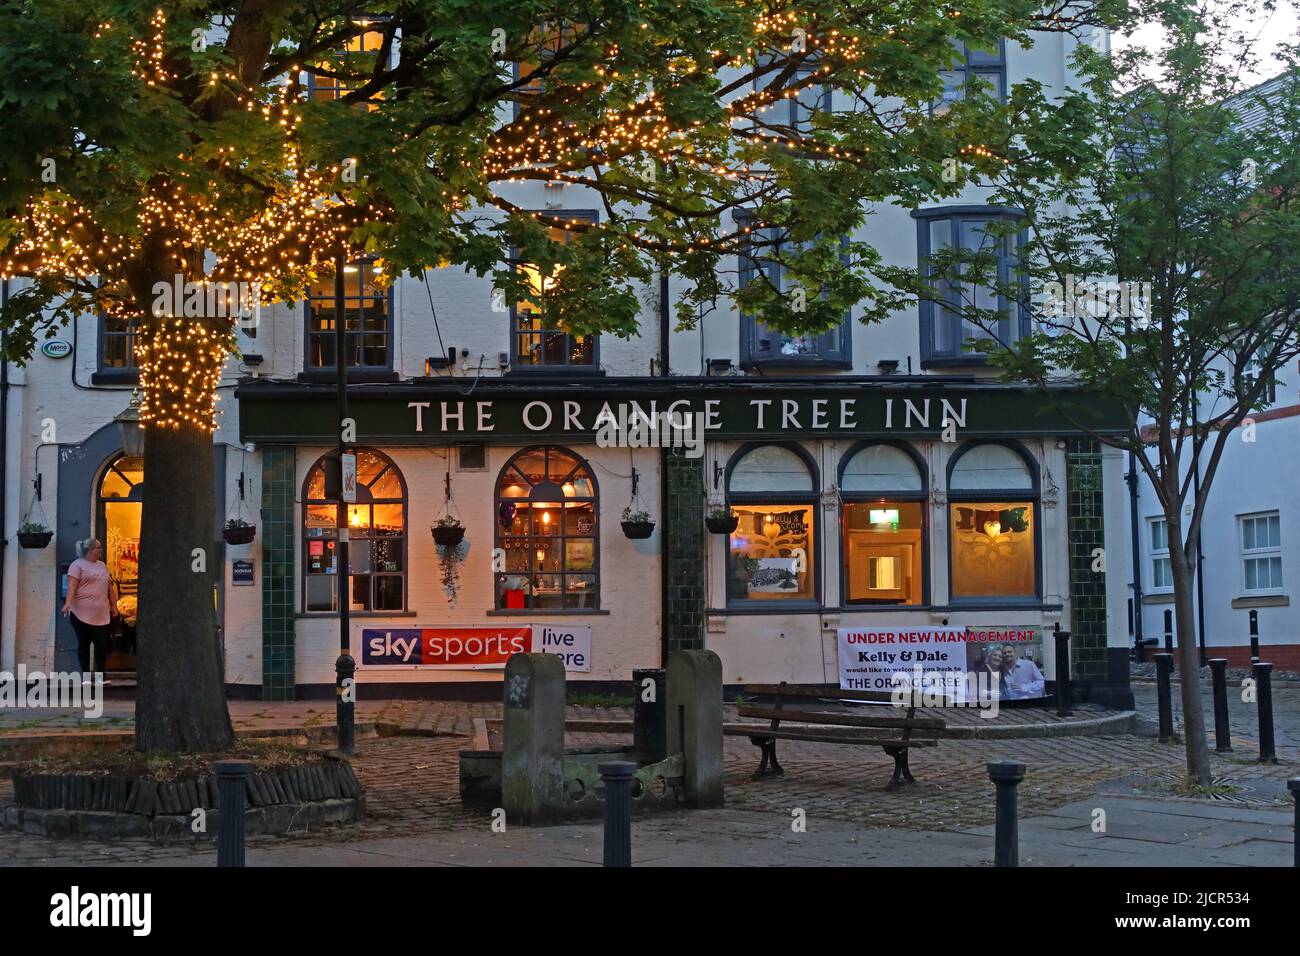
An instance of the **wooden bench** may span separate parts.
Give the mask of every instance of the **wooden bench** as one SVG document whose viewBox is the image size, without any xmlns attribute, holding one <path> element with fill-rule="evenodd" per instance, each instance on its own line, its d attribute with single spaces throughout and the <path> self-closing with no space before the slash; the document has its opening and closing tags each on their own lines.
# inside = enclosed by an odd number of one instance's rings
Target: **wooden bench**
<svg viewBox="0 0 1300 956">
<path fill-rule="evenodd" d="M 915 783 L 908 766 L 908 752 L 911 747 L 934 747 L 946 724 L 939 716 L 916 716 L 919 695 L 907 694 L 905 707 L 871 708 L 866 712 L 853 712 L 786 708 L 785 702 L 792 699 L 797 702 L 822 700 L 891 703 L 897 699 L 892 692 L 838 690 L 822 686 L 782 684 L 776 685 L 746 685 L 739 689 L 744 698 L 759 696 L 775 698 L 775 704 L 738 703 L 738 717 L 771 721 L 769 725 L 746 723 L 724 723 L 724 735 L 746 736 L 760 749 L 761 759 L 755 778 L 784 773 L 777 760 L 776 740 L 781 739 L 880 747 L 895 760 L 893 772 L 888 788 Z"/>
</svg>

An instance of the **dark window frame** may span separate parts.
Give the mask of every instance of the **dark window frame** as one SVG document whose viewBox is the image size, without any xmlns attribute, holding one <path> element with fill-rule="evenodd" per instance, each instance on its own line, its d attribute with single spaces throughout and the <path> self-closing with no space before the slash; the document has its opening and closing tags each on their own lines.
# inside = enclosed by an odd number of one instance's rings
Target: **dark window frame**
<svg viewBox="0 0 1300 956">
<path fill-rule="evenodd" d="M 92 379 L 92 384 L 120 382 L 131 383 L 138 381 L 139 369 L 134 352 L 135 340 L 139 333 L 139 317 L 121 318 L 111 317 L 100 311 L 97 317 L 96 370 Z M 105 365 L 106 347 L 109 341 L 123 340 L 125 347 L 125 365 Z M 122 330 L 111 330 L 107 327 L 109 322 L 121 322 L 126 327 Z"/>
<path fill-rule="evenodd" d="M 509 369 L 507 374 L 511 376 L 550 375 L 586 375 L 598 376 L 603 374 L 600 359 L 600 334 L 590 334 L 592 359 L 590 363 L 572 363 L 568 359 L 572 352 L 571 333 L 543 325 L 539 331 L 530 330 L 525 332 L 520 329 L 518 303 L 511 303 L 509 309 Z M 549 334 L 564 334 L 566 338 L 564 353 L 567 359 L 562 363 L 517 364 L 519 340 L 526 335 L 540 335 L 543 344 Z M 554 218 L 581 219 L 595 225 L 600 223 L 599 212 L 593 209 L 568 210 L 544 210 L 540 213 Z M 518 269 L 521 265 L 517 248 L 512 246 L 510 250 L 510 268 Z M 545 358 L 545 344 L 541 348 L 541 358 Z"/>
<path fill-rule="evenodd" d="M 997 101 L 1006 104 L 1008 93 L 1006 45 L 1005 39 L 999 38 L 997 50 L 992 52 L 975 48 L 962 41 L 954 40 L 954 47 L 959 43 L 962 55 L 960 61 L 953 66 L 944 68 L 940 73 L 962 73 L 961 87 L 963 100 L 965 92 L 980 73 L 998 73 Z M 942 93 L 939 98 L 931 102 L 929 110 L 933 116 L 937 106 L 943 102 Z"/>
<path fill-rule="evenodd" d="M 903 441 L 869 439 L 853 444 L 842 457 L 837 472 L 837 484 L 841 505 L 839 513 L 840 606 L 847 609 L 878 608 L 922 609 L 931 606 L 931 524 L 929 502 L 929 472 L 925 460 L 913 446 Z M 845 544 L 847 525 L 847 514 L 844 506 L 851 504 L 870 504 L 882 499 L 886 502 L 918 502 L 921 506 L 921 522 L 920 537 L 922 576 L 920 602 L 914 605 L 887 599 L 859 599 L 851 601 L 848 597 L 848 568 Z M 843 486 L 844 473 L 854 456 L 874 446 L 885 446 L 901 450 L 917 468 L 921 489 L 915 492 L 897 490 L 880 492 L 844 491 Z"/>
<path fill-rule="evenodd" d="M 333 381 L 337 378 L 336 362 L 332 361 L 327 364 L 315 364 L 312 360 L 312 342 L 318 338 L 329 338 L 331 351 L 337 330 L 319 331 L 312 328 L 313 302 L 328 302 L 332 311 L 335 301 L 333 281 L 331 276 L 329 295 L 311 295 L 310 290 L 304 299 L 303 375 L 308 378 Z M 386 376 L 394 372 L 395 304 L 395 284 L 389 284 L 382 297 L 386 304 L 385 342 L 384 347 L 386 361 L 383 365 L 348 363 L 346 369 L 349 380 L 371 376 Z M 359 357 L 364 355 L 364 336 L 377 333 L 364 328 L 366 303 L 380 302 L 380 296 L 347 296 L 345 287 L 345 311 L 355 302 L 362 308 L 360 328 L 356 331 L 345 331 L 349 359 L 354 352 L 353 339 L 358 340 Z M 375 256 L 364 256 L 347 263 L 362 270 L 358 280 L 359 289 L 364 289 L 365 270 L 377 260 Z"/>
<path fill-rule="evenodd" d="M 943 315 L 937 314 L 938 304 L 930 299 L 920 299 L 919 304 L 921 369 L 952 367 L 979 367 L 988 365 L 988 356 L 983 353 L 960 350 L 963 319 L 960 314 L 945 310 Z M 917 261 L 922 277 L 928 281 L 933 275 L 929 261 L 931 253 L 931 226 L 937 221 L 948 221 L 949 239 L 954 245 L 960 241 L 960 230 L 963 223 L 986 223 L 991 220 L 1022 220 L 1026 217 L 1022 210 L 1006 207 L 982 205 L 958 205 L 911 211 L 911 216 L 917 220 Z M 1013 281 L 1008 272 L 1014 271 L 1020 294 L 1015 303 L 999 292 L 999 309 L 1008 312 L 999 327 L 1000 338 L 1014 342 L 1032 330 L 1032 316 L 1027 300 L 1027 283 L 1018 257 L 1027 237 L 1027 229 L 1021 228 L 1015 233 L 1016 251 L 1007 250 L 999 256 L 999 272 L 1003 284 L 1008 285 Z M 949 322 L 948 339 L 958 344 L 953 351 L 939 351 L 936 346 L 935 321 Z M 951 288 L 956 284 L 948 276 L 942 280 L 944 301 L 960 303 L 960 298 Z"/>
</svg>

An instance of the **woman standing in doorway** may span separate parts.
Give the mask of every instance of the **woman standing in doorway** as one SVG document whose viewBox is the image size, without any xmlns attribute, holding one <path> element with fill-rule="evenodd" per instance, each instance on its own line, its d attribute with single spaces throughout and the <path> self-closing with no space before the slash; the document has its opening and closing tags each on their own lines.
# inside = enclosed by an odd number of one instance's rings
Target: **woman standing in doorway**
<svg viewBox="0 0 1300 956">
<path fill-rule="evenodd" d="M 103 546 L 98 539 L 90 538 L 76 542 L 77 557 L 68 570 L 69 586 L 62 613 L 70 619 L 78 638 L 78 654 L 80 669 L 86 679 L 91 679 L 91 649 L 94 648 L 94 661 L 98 669 L 102 672 L 107 651 L 110 625 L 116 604 L 115 588 L 106 565 L 102 562 Z"/>
</svg>

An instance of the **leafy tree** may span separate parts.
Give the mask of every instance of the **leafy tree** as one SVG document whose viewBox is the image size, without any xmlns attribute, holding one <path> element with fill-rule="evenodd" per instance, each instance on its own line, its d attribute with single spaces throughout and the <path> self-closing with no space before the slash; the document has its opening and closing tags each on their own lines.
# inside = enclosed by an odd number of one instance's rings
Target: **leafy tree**
<svg viewBox="0 0 1300 956">
<path fill-rule="evenodd" d="M 957 39 L 988 48 L 1001 36 L 1031 44 L 1031 30 L 1075 30 L 1122 14 L 1124 0 L 977 0 L 968 3 L 703 0 L 377 0 L 364 18 L 335 0 L 11 0 L 0 12 L 0 212 L 0 269 L 35 280 L 12 299 L 4 317 L 10 356 L 18 360 L 74 315 L 91 311 L 137 319 L 148 469 L 142 524 L 137 746 L 212 749 L 229 741 L 209 581 L 190 571 L 191 551 L 210 546 L 212 391 L 232 344 L 229 317 L 157 314 L 155 284 L 183 279 L 253 283 L 267 299 L 296 299 L 344 253 L 381 253 L 391 275 L 454 263 L 494 277 L 511 302 L 531 294 L 511 255 L 555 276 L 541 305 L 572 333 L 635 333 L 639 289 L 659 269 L 670 268 L 688 284 L 676 318 L 688 326 L 737 288 L 721 265 L 742 250 L 781 260 L 793 283 L 819 294 L 789 299 L 762 277 L 744 290 L 744 308 L 783 332 L 813 333 L 832 327 L 851 305 L 873 322 L 906 301 L 874 248 L 840 243 L 878 202 L 912 202 L 952 193 L 941 160 L 1010 121 L 1006 108 L 975 93 L 943 115 L 930 114 Z M 598 226 L 516 208 L 505 184 L 524 179 L 588 188 L 604 209 Z M 786 107 L 820 87 L 834 88 L 844 108 L 801 117 Z M 738 228 L 728 213 L 742 210 L 751 226 Z M 571 243 L 552 240 L 553 227 L 574 234 Z"/>
<path fill-rule="evenodd" d="M 1267 406 L 1270 383 L 1300 355 L 1300 138 L 1300 79 L 1293 50 L 1285 51 L 1283 76 L 1256 89 L 1244 89 L 1238 73 L 1250 62 L 1248 42 L 1229 27 L 1243 3 L 1214 16 L 1180 0 L 1150 6 L 1171 40 L 1162 52 L 1136 49 L 1112 56 L 1082 48 L 1086 86 L 1055 101 L 1026 85 L 1012 107 L 1028 120 L 1016 135 L 990 144 L 970 174 L 997 184 L 998 202 L 1024 210 L 1024 219 L 1006 225 L 978 252 L 949 251 L 936 258 L 936 270 L 963 269 L 974 284 L 986 284 L 1036 313 L 1035 333 L 1011 343 L 998 337 L 997 312 L 965 299 L 959 308 L 986 336 L 973 346 L 990 353 L 1009 377 L 1037 384 L 1051 403 L 1051 385 L 1065 377 L 1120 399 L 1129 413 L 1125 434 L 1095 437 L 1131 453 L 1155 492 L 1168 529 L 1188 774 L 1200 786 L 1210 783 L 1210 765 L 1199 692 L 1194 595 L 1198 539 L 1219 465 L 1232 442 L 1255 441 L 1252 414 Z M 1022 276 L 997 278 L 992 248 L 1018 237 Z"/>
</svg>

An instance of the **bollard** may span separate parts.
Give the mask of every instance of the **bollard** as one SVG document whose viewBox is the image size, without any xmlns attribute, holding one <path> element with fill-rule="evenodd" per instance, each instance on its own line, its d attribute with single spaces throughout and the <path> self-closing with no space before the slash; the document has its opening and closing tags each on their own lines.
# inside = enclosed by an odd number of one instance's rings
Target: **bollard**
<svg viewBox="0 0 1300 956">
<path fill-rule="evenodd" d="M 1295 802 L 1295 824 L 1293 834 L 1293 864 L 1296 868 L 1300 868 L 1300 776 L 1289 779 L 1287 785 Z"/>
<path fill-rule="evenodd" d="M 217 847 L 217 867 L 245 867 L 246 803 L 246 790 L 253 766 L 250 760 L 220 760 L 213 763 L 218 782 L 218 809 L 219 813 Z"/>
<path fill-rule="evenodd" d="M 1226 679 L 1226 668 L 1228 663 L 1226 659 L 1217 658 L 1207 661 L 1212 673 L 1216 752 L 1225 753 L 1232 750 L 1229 730 Z"/>
<path fill-rule="evenodd" d="M 342 653 L 336 660 L 336 708 L 337 748 L 339 752 L 348 757 L 355 756 L 355 683 L 356 661 L 350 654 Z"/>
<path fill-rule="evenodd" d="M 667 701 L 666 670 L 662 668 L 651 668 L 633 670 L 634 710 L 633 744 L 638 763 L 643 766 L 664 760 L 667 755 Z"/>
<path fill-rule="evenodd" d="M 1071 714 L 1071 691 L 1069 673 L 1069 649 L 1070 631 L 1061 631 L 1059 621 L 1053 625 L 1055 644 L 1056 701 L 1058 716 L 1064 717 Z"/>
<path fill-rule="evenodd" d="M 1252 663 L 1260 662 L 1260 648 L 1258 622 L 1258 611 L 1253 609 L 1249 611 L 1249 627 L 1251 654 Z"/>
<path fill-rule="evenodd" d="M 1025 765 L 1022 761 L 1003 760 L 987 763 L 987 771 L 996 788 L 995 849 L 994 867 L 1018 867 L 1017 785 L 1024 779 Z"/>
<path fill-rule="evenodd" d="M 1174 652 L 1173 641 L 1173 611 L 1167 608 L 1164 612 L 1164 632 L 1165 652 L 1171 654 Z"/>
<path fill-rule="evenodd" d="M 631 867 L 631 826 L 632 804 L 631 786 L 636 765 L 629 761 L 610 761 L 599 763 L 598 769 L 604 783 L 604 842 L 603 863 L 604 867 Z"/>
<path fill-rule="evenodd" d="M 1256 662 L 1252 667 L 1255 680 L 1258 710 L 1259 738 L 1260 753 L 1258 763 L 1278 763 L 1275 751 L 1273 719 L 1271 695 L 1271 677 L 1272 663 Z"/>
<path fill-rule="evenodd" d="M 1156 665 L 1157 675 L 1158 709 L 1159 721 L 1159 742 L 1164 743 L 1168 742 L 1172 739 L 1173 731 L 1171 692 L 1171 676 L 1173 656 L 1168 652 L 1153 654 Z"/>
</svg>

